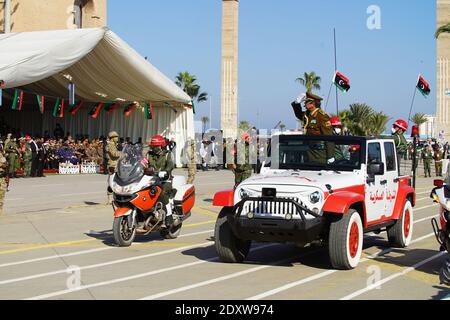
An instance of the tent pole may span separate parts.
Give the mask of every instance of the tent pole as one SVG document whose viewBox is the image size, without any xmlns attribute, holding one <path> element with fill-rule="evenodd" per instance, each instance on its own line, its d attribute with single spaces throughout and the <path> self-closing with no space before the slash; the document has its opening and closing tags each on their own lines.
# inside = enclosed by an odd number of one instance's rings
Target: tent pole
<svg viewBox="0 0 450 320">
<path fill-rule="evenodd" d="M 11 0 L 5 0 L 4 5 L 4 33 L 10 33 L 11 31 Z"/>
</svg>

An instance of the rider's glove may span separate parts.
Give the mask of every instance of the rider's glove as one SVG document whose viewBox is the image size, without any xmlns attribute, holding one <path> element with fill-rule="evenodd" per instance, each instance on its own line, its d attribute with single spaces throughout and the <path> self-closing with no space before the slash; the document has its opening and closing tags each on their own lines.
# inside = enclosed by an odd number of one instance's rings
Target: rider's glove
<svg viewBox="0 0 450 320">
<path fill-rule="evenodd" d="M 328 158 L 327 164 L 333 164 L 335 162 L 335 158 L 334 157 L 329 159 Z"/>
</svg>

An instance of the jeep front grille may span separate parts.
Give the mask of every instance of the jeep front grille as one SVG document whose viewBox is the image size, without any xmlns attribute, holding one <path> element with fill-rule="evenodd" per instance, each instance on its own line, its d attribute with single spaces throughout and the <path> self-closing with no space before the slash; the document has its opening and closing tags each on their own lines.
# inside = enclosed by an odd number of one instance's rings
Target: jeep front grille
<svg viewBox="0 0 450 320">
<path fill-rule="evenodd" d="M 296 207 L 292 202 L 283 202 L 267 200 L 248 200 L 243 205 L 243 209 L 240 215 L 246 215 L 250 212 L 254 213 L 256 218 L 276 218 L 285 219 L 286 214 L 290 213 L 293 215 L 293 219 L 301 219 L 301 216 Z M 290 198 L 284 197 L 279 199 L 291 200 L 297 202 L 301 206 L 306 207 L 302 201 L 298 198 Z M 307 212 L 303 212 L 304 215 L 307 216 Z"/>
</svg>

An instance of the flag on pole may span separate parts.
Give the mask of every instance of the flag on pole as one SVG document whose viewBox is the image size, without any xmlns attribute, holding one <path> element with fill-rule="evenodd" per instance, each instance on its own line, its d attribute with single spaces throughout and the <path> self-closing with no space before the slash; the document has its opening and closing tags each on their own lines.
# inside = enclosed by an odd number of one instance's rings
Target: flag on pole
<svg viewBox="0 0 450 320">
<path fill-rule="evenodd" d="M 115 104 L 111 104 L 105 107 L 104 110 L 109 114 L 110 114 L 115 110 L 121 107 L 122 106 L 118 103 L 113 103 Z"/>
<path fill-rule="evenodd" d="M 95 107 L 90 110 L 89 115 L 92 117 L 90 118 L 96 119 L 98 116 L 101 109 L 103 105 L 103 102 L 98 103 Z"/>
<path fill-rule="evenodd" d="M 63 118 L 64 114 L 64 98 L 62 98 L 58 97 L 56 101 L 54 109 L 53 114 L 54 117 Z"/>
<path fill-rule="evenodd" d="M 40 95 L 36 95 L 37 100 L 39 108 L 40 113 L 43 114 L 44 112 L 44 96 Z"/>
<path fill-rule="evenodd" d="M 21 111 L 22 107 L 23 99 L 23 91 L 18 89 L 15 89 L 13 101 L 12 108 L 13 110 L 17 110 Z"/>
<path fill-rule="evenodd" d="M 419 75 L 418 84 L 417 83 L 417 88 L 422 94 L 425 97 L 429 96 L 431 92 L 431 89 L 429 83 L 421 76 L 423 75 Z"/>
<path fill-rule="evenodd" d="M 124 113 L 125 116 L 128 117 L 136 106 L 136 103 L 132 103 L 130 104 L 125 108 Z"/>
<path fill-rule="evenodd" d="M 144 109 L 144 113 L 146 121 L 147 120 L 152 120 L 154 115 L 153 114 L 153 105 L 151 104 L 147 104 L 146 102 Z"/>
<path fill-rule="evenodd" d="M 333 82 L 337 87 L 337 88 L 343 92 L 348 92 L 350 89 L 351 88 L 349 79 L 347 78 L 339 72 L 337 70 L 334 76 L 333 81 Z"/>
<path fill-rule="evenodd" d="M 69 110 L 70 115 L 73 116 L 80 110 L 83 104 L 84 103 L 80 101 L 78 104 L 73 104 Z"/>
</svg>

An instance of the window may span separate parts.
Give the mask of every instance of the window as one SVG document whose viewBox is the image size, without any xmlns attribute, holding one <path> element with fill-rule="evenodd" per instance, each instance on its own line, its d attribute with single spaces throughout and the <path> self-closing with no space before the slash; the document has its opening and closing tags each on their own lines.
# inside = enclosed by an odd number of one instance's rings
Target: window
<svg viewBox="0 0 450 320">
<path fill-rule="evenodd" d="M 380 143 L 370 143 L 368 146 L 368 159 L 367 163 L 369 164 L 374 163 L 382 163 L 381 147 Z"/>
<path fill-rule="evenodd" d="M 396 171 L 396 166 L 395 149 L 393 143 L 389 142 L 386 142 L 384 145 L 386 156 L 386 161 L 387 171 Z"/>
</svg>

